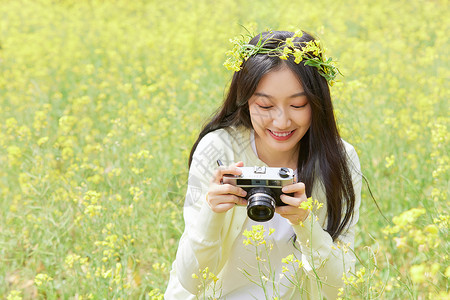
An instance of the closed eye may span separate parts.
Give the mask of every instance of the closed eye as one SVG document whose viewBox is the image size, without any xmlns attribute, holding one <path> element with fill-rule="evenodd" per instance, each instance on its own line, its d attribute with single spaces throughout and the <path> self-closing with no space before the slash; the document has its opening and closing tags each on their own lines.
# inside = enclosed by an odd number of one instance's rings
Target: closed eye
<svg viewBox="0 0 450 300">
<path fill-rule="evenodd" d="M 257 105 L 262 109 L 269 109 L 273 107 L 271 106 L 267 106 Z"/>
<path fill-rule="evenodd" d="M 294 108 L 302 108 L 306 106 L 308 104 L 305 104 L 300 106 L 292 105 L 290 105 Z"/>
</svg>

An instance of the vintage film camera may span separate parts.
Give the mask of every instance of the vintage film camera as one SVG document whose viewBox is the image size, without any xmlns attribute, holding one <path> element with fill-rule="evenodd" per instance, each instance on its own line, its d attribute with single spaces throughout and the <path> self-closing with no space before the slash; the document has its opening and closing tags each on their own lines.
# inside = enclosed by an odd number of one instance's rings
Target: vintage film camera
<svg viewBox="0 0 450 300">
<path fill-rule="evenodd" d="M 287 205 L 281 201 L 280 196 L 282 193 L 281 189 L 285 186 L 294 183 L 294 174 L 293 169 L 281 167 L 283 168 L 261 167 L 256 166 L 254 167 L 241 167 L 242 173 L 240 176 L 230 175 L 225 175 L 223 179 L 223 183 L 228 183 L 243 188 L 247 193 L 246 199 L 248 200 L 247 211 L 248 217 L 255 221 L 262 222 L 270 220 L 274 214 L 276 206 L 282 206 Z M 294 194 L 286 194 L 292 196 Z"/>
</svg>

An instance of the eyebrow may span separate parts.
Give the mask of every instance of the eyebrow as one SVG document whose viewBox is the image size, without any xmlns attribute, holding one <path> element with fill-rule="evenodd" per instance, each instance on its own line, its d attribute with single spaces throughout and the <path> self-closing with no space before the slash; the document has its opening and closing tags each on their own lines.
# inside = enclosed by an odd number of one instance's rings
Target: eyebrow
<svg viewBox="0 0 450 300">
<path fill-rule="evenodd" d="M 267 98 L 270 99 L 274 98 L 273 97 L 267 94 L 260 92 L 255 92 L 254 95 Z M 287 98 L 294 98 L 299 97 L 306 96 L 306 94 L 303 90 L 303 92 L 300 92 L 292 95 Z"/>
</svg>

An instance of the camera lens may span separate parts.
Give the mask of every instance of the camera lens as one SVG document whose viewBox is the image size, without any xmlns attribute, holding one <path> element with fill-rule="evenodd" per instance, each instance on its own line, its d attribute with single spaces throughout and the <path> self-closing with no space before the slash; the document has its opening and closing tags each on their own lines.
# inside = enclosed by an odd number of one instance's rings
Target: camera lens
<svg viewBox="0 0 450 300">
<path fill-rule="evenodd" d="M 269 188 L 265 187 L 258 187 L 251 189 L 248 193 L 247 197 L 248 201 L 247 212 L 248 215 L 252 220 L 262 222 L 270 220 L 273 216 L 275 211 L 275 201 L 273 192 Z"/>
</svg>

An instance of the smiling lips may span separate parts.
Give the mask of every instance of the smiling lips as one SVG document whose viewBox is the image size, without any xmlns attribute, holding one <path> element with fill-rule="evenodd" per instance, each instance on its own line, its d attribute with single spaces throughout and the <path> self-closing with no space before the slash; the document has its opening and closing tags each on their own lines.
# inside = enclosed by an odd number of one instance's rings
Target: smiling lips
<svg viewBox="0 0 450 300">
<path fill-rule="evenodd" d="M 283 141 L 287 140 L 294 134 L 295 130 L 284 132 L 277 132 L 269 130 L 268 131 L 273 138 L 278 141 Z"/>
</svg>

